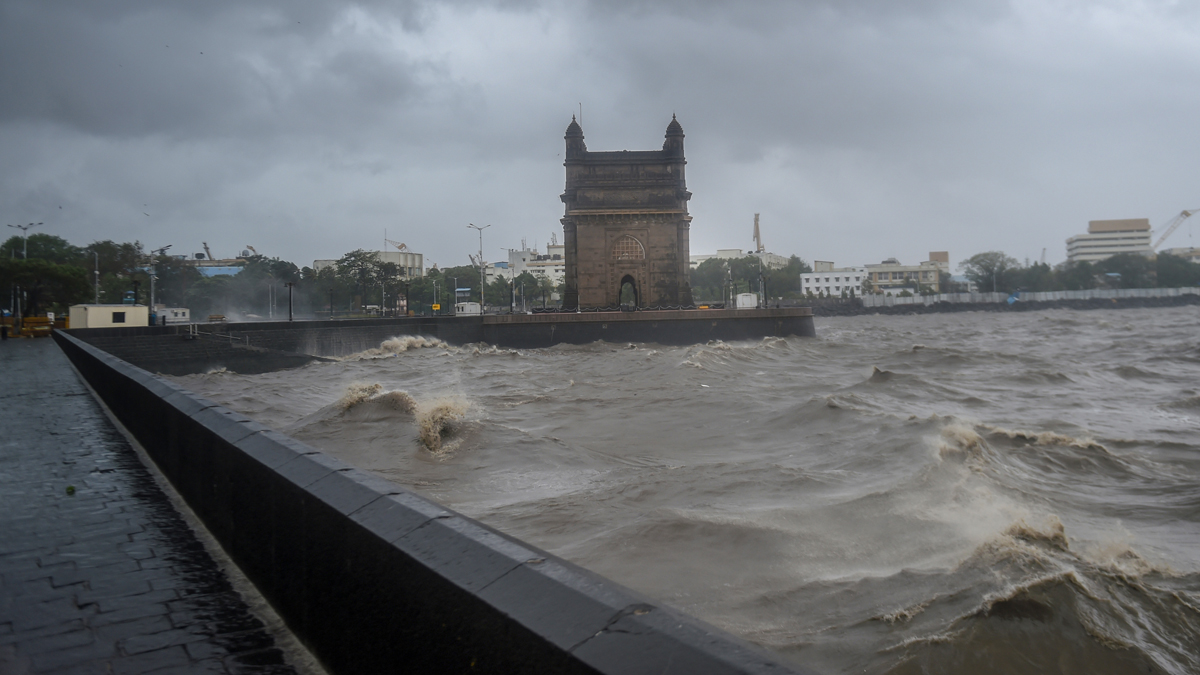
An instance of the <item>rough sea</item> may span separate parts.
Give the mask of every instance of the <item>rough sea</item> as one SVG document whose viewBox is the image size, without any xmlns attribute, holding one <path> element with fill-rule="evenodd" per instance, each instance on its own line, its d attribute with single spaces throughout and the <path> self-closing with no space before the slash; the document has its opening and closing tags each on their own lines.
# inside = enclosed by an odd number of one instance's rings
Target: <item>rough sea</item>
<svg viewBox="0 0 1200 675">
<path fill-rule="evenodd" d="M 220 371 L 174 379 L 190 389 L 365 469 L 776 652 L 782 659 L 826 673 L 1067 673 L 1200 673 L 1200 311 L 1184 308 L 817 318 L 817 337 L 675 347 L 608 343 L 516 351 L 401 337 L 339 362 L 253 376 Z"/>
</svg>

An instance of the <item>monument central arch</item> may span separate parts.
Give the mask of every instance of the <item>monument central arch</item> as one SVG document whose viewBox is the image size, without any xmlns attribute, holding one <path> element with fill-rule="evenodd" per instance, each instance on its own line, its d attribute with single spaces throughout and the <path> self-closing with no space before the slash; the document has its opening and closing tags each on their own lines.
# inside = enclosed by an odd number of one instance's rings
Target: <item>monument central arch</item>
<svg viewBox="0 0 1200 675">
<path fill-rule="evenodd" d="M 629 281 L 633 282 L 639 307 L 672 307 L 693 305 L 689 279 L 689 235 L 691 218 L 686 209 L 691 193 L 686 190 L 683 130 L 674 116 L 667 128 L 662 150 L 642 151 L 588 152 L 580 125 L 574 118 L 566 130 L 566 188 L 561 198 L 564 203 L 565 289 L 564 308 L 613 307 L 621 304 L 621 289 Z"/>
</svg>

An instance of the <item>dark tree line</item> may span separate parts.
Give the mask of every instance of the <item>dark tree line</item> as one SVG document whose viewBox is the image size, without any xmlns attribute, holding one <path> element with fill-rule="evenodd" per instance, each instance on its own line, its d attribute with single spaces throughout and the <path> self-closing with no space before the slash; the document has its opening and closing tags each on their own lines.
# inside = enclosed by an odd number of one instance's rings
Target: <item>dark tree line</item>
<svg viewBox="0 0 1200 675">
<path fill-rule="evenodd" d="M 1176 288 L 1200 285 L 1200 265 L 1170 254 L 1160 254 L 1153 258 L 1133 253 L 1118 254 L 1097 262 L 1065 262 L 1052 267 L 1044 263 L 1023 264 L 1001 252 L 992 251 L 974 255 L 960 264 L 960 271 L 982 292 L 1011 292 L 1019 290 L 1034 292 L 1104 288 Z"/>
<path fill-rule="evenodd" d="M 192 264 L 167 255 L 146 252 L 140 242 L 119 243 L 104 239 L 80 248 L 53 234 L 37 233 L 25 240 L 15 235 L 0 245 L 0 306 L 15 310 L 15 289 L 20 289 L 22 314 L 65 313 L 70 305 L 95 301 L 117 305 L 133 290 L 140 305 L 149 301 L 151 267 L 156 271 L 156 301 L 168 306 L 189 308 L 196 319 L 219 313 L 234 318 L 286 318 L 288 311 L 289 284 L 294 313 L 299 316 L 347 316 L 385 312 L 391 316 L 401 311 L 406 297 L 408 309 L 418 314 L 431 313 L 440 304 L 442 314 L 453 310 L 457 289 L 463 289 L 461 300 L 480 301 L 479 267 L 463 266 L 429 270 L 424 277 L 405 278 L 396 264 L 381 261 L 375 253 L 359 249 L 345 254 L 334 265 L 317 270 L 279 259 L 255 255 L 240 259 L 241 270 L 237 274 L 206 277 Z M 1181 287 L 1200 285 L 1200 265 L 1165 253 L 1152 258 L 1134 254 L 1120 254 L 1095 263 L 1023 264 L 1001 252 L 991 251 L 973 255 L 958 266 L 979 291 L 1048 291 L 1114 287 L 1119 288 Z M 784 268 L 770 269 L 753 256 L 706 260 L 691 270 L 690 281 L 696 303 L 720 302 L 733 293 L 759 291 L 760 275 L 768 297 L 800 298 L 801 274 L 812 270 L 805 261 L 793 255 Z M 554 306 L 563 293 L 562 284 L 525 272 L 513 279 L 496 278 L 484 288 L 487 307 L 496 308 Z"/>
<path fill-rule="evenodd" d="M 711 258 L 702 262 L 691 271 L 690 280 L 694 301 L 698 303 L 723 302 L 731 293 L 755 292 L 759 291 L 760 273 L 767 297 L 799 298 L 801 288 L 800 274 L 813 271 L 808 263 L 796 256 L 791 256 L 786 266 L 779 269 L 773 269 L 761 264 L 760 259 L 752 255 L 739 258 Z"/>
</svg>

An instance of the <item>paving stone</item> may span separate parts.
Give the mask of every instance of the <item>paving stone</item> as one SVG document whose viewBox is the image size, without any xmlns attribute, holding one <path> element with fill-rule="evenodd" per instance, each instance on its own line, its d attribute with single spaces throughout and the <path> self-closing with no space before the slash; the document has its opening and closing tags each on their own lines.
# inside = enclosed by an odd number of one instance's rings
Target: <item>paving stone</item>
<svg viewBox="0 0 1200 675">
<path fill-rule="evenodd" d="M 0 413 L 5 421 L 5 435 L 0 441 L 0 672 L 40 674 L 252 673 L 295 674 L 259 620 L 251 613 L 124 438 L 109 421 L 55 344 L 49 340 L 10 340 L 0 344 Z"/>
</svg>

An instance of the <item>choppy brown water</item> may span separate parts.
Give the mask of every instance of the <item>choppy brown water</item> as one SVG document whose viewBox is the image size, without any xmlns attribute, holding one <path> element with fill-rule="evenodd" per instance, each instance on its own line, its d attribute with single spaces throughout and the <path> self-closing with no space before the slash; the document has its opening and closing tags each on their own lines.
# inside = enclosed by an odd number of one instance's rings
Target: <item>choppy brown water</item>
<svg viewBox="0 0 1200 675">
<path fill-rule="evenodd" d="M 818 319 L 818 337 L 682 347 L 601 344 L 516 352 L 484 347 L 452 348 L 403 338 L 347 361 L 252 377 L 220 372 L 176 379 L 192 389 L 351 462 L 824 673 L 1200 673 L 1200 315 L 1195 308 Z"/>
</svg>

